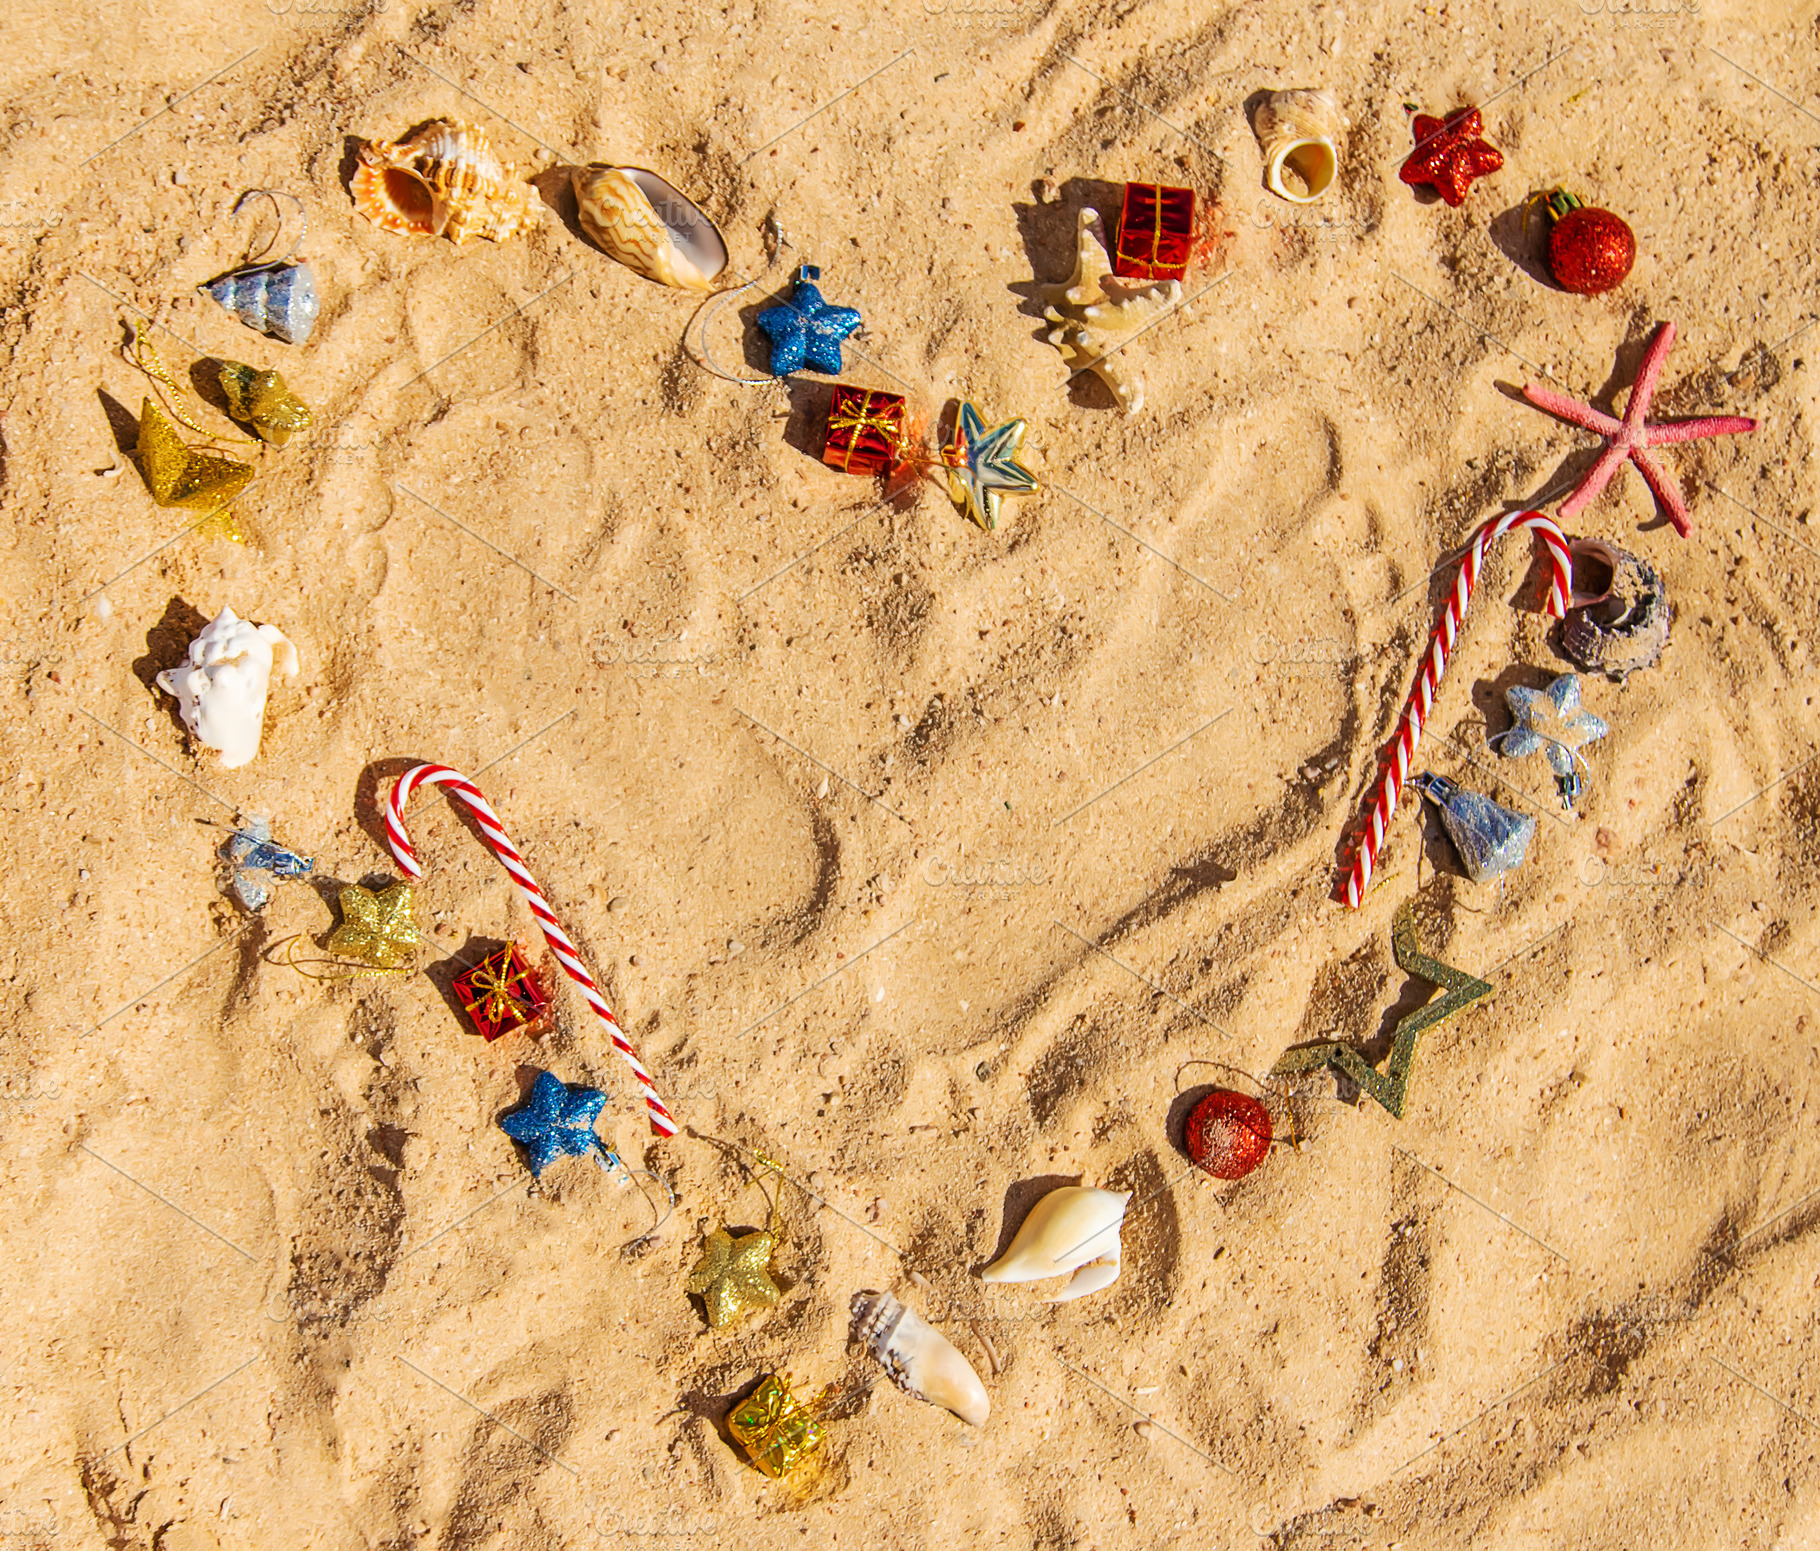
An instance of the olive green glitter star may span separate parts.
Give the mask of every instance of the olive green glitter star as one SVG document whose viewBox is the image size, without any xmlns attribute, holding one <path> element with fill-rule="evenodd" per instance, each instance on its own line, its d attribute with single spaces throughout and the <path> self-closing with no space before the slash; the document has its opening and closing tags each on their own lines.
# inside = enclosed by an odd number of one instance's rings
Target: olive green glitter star
<svg viewBox="0 0 1820 1551">
<path fill-rule="evenodd" d="M 1344 1073 L 1396 1118 L 1401 1119 L 1418 1036 L 1495 991 L 1490 983 L 1425 955 L 1418 945 L 1413 913 L 1407 903 L 1398 909 L 1393 924 L 1393 951 L 1399 968 L 1443 988 L 1446 994 L 1409 1014 L 1397 1026 L 1385 1071 L 1380 1075 L 1352 1046 L 1327 1041 L 1287 1051 L 1276 1064 L 1271 1075 L 1294 1075 L 1329 1065 Z"/>
<path fill-rule="evenodd" d="M 724 1227 L 715 1230 L 706 1238 L 703 1257 L 686 1280 L 687 1292 L 703 1296 L 710 1325 L 718 1330 L 779 1301 L 782 1294 L 769 1275 L 769 1261 L 777 1243 L 773 1233 L 758 1231 L 735 1240 Z"/>
</svg>

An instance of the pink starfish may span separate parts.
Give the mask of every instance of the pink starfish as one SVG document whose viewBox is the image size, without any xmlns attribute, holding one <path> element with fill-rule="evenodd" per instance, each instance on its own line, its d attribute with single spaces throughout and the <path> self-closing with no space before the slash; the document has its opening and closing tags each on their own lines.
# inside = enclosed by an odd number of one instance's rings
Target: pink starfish
<svg viewBox="0 0 1820 1551">
<path fill-rule="evenodd" d="M 1663 444 L 1718 435 L 1748 433 L 1758 428 L 1756 420 L 1734 416 L 1711 416 L 1675 422 L 1648 424 L 1644 418 L 1662 368 L 1676 334 L 1672 322 L 1661 323 L 1646 350 L 1622 420 L 1616 419 L 1580 402 L 1530 383 L 1522 393 L 1530 403 L 1606 439 L 1609 444 L 1580 484 L 1559 508 L 1558 517 L 1565 522 L 1594 501 L 1626 458 L 1634 462 L 1680 535 L 1687 536 L 1691 527 L 1685 502 L 1675 479 L 1654 461 L 1647 449 Z"/>
</svg>

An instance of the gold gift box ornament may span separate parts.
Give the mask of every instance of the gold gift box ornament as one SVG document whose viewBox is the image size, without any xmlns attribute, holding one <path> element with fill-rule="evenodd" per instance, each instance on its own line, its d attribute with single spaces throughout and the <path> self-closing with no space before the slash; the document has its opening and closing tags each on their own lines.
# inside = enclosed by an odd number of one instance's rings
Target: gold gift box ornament
<svg viewBox="0 0 1820 1551">
<path fill-rule="evenodd" d="M 814 1413 L 832 1392 L 832 1386 L 807 1402 L 798 1402 L 791 1392 L 788 1374 L 763 1377 L 755 1391 L 734 1407 L 727 1420 L 729 1433 L 747 1450 L 757 1468 L 773 1478 L 782 1478 L 804 1457 L 816 1450 L 823 1441 L 826 1429 Z"/>
</svg>

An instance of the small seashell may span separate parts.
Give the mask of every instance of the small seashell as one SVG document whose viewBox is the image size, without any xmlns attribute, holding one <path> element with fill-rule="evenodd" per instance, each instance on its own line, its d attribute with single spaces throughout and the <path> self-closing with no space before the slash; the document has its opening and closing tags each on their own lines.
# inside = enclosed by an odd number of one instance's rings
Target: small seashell
<svg viewBox="0 0 1820 1551">
<path fill-rule="evenodd" d="M 1266 157 L 1265 184 L 1272 192 L 1294 203 L 1311 203 L 1319 199 L 1333 183 L 1338 172 L 1335 139 L 1346 123 L 1334 94 L 1326 90 L 1298 89 L 1269 93 L 1255 112 L 1254 129 Z M 1300 193 L 1284 182 L 1283 173 L 1286 167 L 1300 186 Z"/>
<path fill-rule="evenodd" d="M 260 265 L 238 269 L 206 284 L 200 288 L 249 327 L 288 344 L 306 343 L 318 319 L 320 306 L 312 270 L 307 263 Z"/>
<path fill-rule="evenodd" d="M 586 234 L 610 256 L 649 279 L 673 287 L 707 292 L 729 263 L 729 252 L 719 231 L 694 203 L 659 175 L 644 169 L 593 164 L 571 169 L 580 222 Z"/>
<path fill-rule="evenodd" d="M 977 1374 L 965 1357 L 941 1334 L 889 1292 L 856 1292 L 849 1307 L 853 1318 L 852 1340 L 868 1349 L 888 1371 L 896 1384 L 911 1396 L 948 1409 L 966 1423 L 977 1428 L 986 1422 L 990 1407 L 989 1398 Z"/>
<path fill-rule="evenodd" d="M 1662 576 L 1653 566 L 1622 549 L 1598 539 L 1576 539 L 1569 542 L 1574 574 L 1572 603 L 1562 628 L 1562 649 L 1576 665 L 1589 672 L 1603 672 L 1620 681 L 1630 673 L 1655 663 L 1668 642 L 1673 612 Z"/>
<path fill-rule="evenodd" d="M 260 370 L 238 362 L 222 360 L 219 375 L 232 418 L 251 427 L 261 439 L 274 446 L 283 446 L 293 434 L 307 430 L 313 419 L 310 409 L 289 391 L 281 374 L 274 370 Z"/>
<path fill-rule="evenodd" d="M 446 236 L 458 245 L 475 236 L 501 242 L 536 225 L 527 186 L 513 181 L 513 167 L 498 160 L 483 129 L 443 118 L 429 122 L 412 135 L 391 143 L 363 143 L 352 185 L 355 208 L 385 230 L 413 235 Z"/>
<path fill-rule="evenodd" d="M 183 722 L 202 745 L 220 751 L 222 768 L 237 768 L 250 762 L 258 753 L 271 675 L 275 663 L 288 678 L 296 675 L 299 667 L 295 646 L 272 624 L 254 626 L 225 607 L 189 646 L 186 662 L 156 675 L 157 688 L 177 698 Z"/>
<path fill-rule="evenodd" d="M 1037 1203 L 1018 1230 L 1005 1255 L 978 1274 L 987 1283 L 1019 1283 L 1051 1277 L 1074 1271 L 1075 1275 L 1063 1292 L 1046 1301 L 1064 1303 L 1111 1285 L 1119 1276 L 1121 1247 L 1118 1233 L 1131 1194 L 1074 1185 L 1053 1190 Z"/>
</svg>

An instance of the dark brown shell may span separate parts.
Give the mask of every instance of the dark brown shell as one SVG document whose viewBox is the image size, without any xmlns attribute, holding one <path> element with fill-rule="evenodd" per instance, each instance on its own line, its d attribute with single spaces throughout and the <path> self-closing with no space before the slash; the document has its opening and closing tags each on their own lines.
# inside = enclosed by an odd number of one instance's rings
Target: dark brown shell
<svg viewBox="0 0 1820 1551">
<path fill-rule="evenodd" d="M 1597 539 L 1574 539 L 1570 544 L 1575 574 L 1574 606 L 1566 614 L 1561 641 L 1566 655 L 1584 671 L 1604 673 L 1620 681 L 1630 673 L 1654 664 L 1668 643 L 1673 611 L 1662 576 L 1653 566 L 1626 551 Z M 1582 590 L 1582 578 L 1593 572 L 1592 586 Z"/>
</svg>

